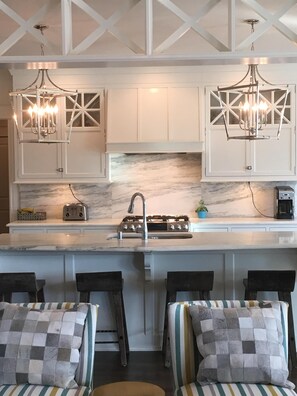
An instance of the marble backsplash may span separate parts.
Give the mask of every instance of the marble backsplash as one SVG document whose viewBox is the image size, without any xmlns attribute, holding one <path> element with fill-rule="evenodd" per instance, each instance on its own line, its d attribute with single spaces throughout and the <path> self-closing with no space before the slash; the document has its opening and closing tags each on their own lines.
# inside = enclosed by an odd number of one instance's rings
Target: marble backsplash
<svg viewBox="0 0 297 396">
<path fill-rule="evenodd" d="M 295 188 L 294 183 L 258 182 L 251 182 L 250 187 L 247 182 L 227 182 L 217 183 L 201 182 L 201 154 L 135 154 L 131 155 L 119 154 L 111 156 L 111 183 L 101 184 L 73 184 L 72 189 L 76 197 L 89 206 L 89 215 L 90 219 L 111 218 L 120 219 L 126 215 L 131 196 L 136 191 L 142 192 L 147 200 L 147 214 L 186 214 L 192 217 L 196 217 L 195 209 L 200 199 L 204 199 L 209 211 L 209 217 L 261 217 L 261 214 L 270 217 L 274 217 L 275 193 L 274 186 L 279 185 L 289 185 Z M 47 211 L 47 218 L 62 218 L 63 204 L 77 202 L 70 191 L 68 184 L 33 184 L 31 185 L 19 185 L 20 207 L 32 207 L 36 210 Z M 138 197 L 135 201 L 135 214 L 141 214 L 142 210 L 141 201 Z M 252 192 L 255 204 L 259 212 L 254 208 L 252 200 Z"/>
</svg>

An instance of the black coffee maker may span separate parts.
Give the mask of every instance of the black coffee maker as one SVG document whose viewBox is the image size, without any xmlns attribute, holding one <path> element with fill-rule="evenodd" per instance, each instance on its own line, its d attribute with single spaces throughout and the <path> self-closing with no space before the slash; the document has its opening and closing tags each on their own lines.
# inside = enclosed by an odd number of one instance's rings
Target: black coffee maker
<svg viewBox="0 0 297 396">
<path fill-rule="evenodd" d="M 276 189 L 276 213 L 275 218 L 280 219 L 294 219 L 294 189 L 290 187 L 286 186 L 277 186 Z"/>
</svg>

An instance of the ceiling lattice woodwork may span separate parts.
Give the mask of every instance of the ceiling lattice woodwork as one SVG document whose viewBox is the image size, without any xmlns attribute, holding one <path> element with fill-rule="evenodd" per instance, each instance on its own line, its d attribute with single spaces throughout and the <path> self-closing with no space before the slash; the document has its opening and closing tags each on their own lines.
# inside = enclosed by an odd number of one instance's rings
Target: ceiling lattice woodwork
<svg viewBox="0 0 297 396">
<path fill-rule="evenodd" d="M 9 65 L 25 64 L 29 67 L 36 67 L 36 62 L 52 63 L 52 67 L 81 64 L 96 65 L 151 63 L 167 64 L 192 63 L 238 63 L 244 61 L 248 62 L 251 57 L 257 58 L 262 62 L 297 62 L 296 48 L 297 38 L 297 0 L 118 0 L 0 0 L 0 65 Z M 251 18 L 259 20 L 253 35 L 244 20 Z M 49 27 L 42 33 L 33 27 L 38 24 L 45 24 Z M 43 45 L 45 54 L 41 56 L 41 45 Z M 254 42 L 254 51 L 250 50 Z"/>
</svg>

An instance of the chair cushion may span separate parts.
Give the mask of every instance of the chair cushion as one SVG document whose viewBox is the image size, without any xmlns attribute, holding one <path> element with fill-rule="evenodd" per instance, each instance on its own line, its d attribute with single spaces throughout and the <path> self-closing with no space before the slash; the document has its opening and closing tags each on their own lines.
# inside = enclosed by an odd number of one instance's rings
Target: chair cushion
<svg viewBox="0 0 297 396">
<path fill-rule="evenodd" d="M 88 306 L 87 304 L 81 304 L 70 309 L 36 309 L 3 302 L 0 306 L 0 363 L 0 385 L 7 384 L 30 384 L 54 386 L 64 388 L 78 387 L 74 377 L 80 359 L 79 350 L 81 346 L 83 333 Z"/>
<path fill-rule="evenodd" d="M 254 383 L 271 384 L 294 388 L 294 384 L 287 380 L 288 376 L 288 371 L 283 343 L 280 305 L 277 301 L 272 303 L 264 303 L 260 306 L 252 307 L 232 307 L 224 308 L 196 306 L 190 306 L 190 313 L 197 342 L 198 349 L 203 358 L 198 368 L 197 380 L 202 384 L 207 384 L 212 382 L 229 383 Z"/>
<path fill-rule="evenodd" d="M 279 387 L 274 385 L 254 384 L 232 383 L 220 383 L 205 385 L 201 386 L 198 382 L 194 382 L 181 387 L 175 391 L 174 396 L 212 396 L 216 395 L 231 396 L 296 396 L 296 393 L 291 389 L 283 387 Z"/>
<path fill-rule="evenodd" d="M 42 395 L 53 396 L 89 396 L 90 392 L 90 388 L 85 386 L 80 386 L 76 388 L 71 388 L 67 389 L 50 386 L 36 385 L 25 384 L 17 385 L 4 385 L 0 386 L 0 396 L 18 396 L 23 395 L 38 396 Z"/>
</svg>

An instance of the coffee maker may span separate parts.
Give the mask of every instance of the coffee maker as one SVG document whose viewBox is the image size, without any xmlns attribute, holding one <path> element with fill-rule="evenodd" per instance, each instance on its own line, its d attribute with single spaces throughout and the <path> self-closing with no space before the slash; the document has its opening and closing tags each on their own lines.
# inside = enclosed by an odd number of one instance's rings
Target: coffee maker
<svg viewBox="0 0 297 396">
<path fill-rule="evenodd" d="M 286 186 L 277 186 L 276 189 L 276 213 L 275 218 L 280 219 L 294 219 L 294 189 L 290 187 Z"/>
</svg>

